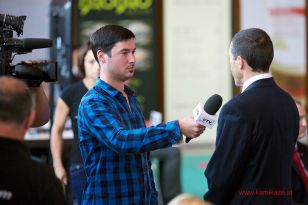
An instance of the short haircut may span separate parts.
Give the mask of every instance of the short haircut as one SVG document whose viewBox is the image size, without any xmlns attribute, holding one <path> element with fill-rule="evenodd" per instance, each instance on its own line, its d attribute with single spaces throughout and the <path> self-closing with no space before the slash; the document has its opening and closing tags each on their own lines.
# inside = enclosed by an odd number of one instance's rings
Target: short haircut
<svg viewBox="0 0 308 205">
<path fill-rule="evenodd" d="M 133 32 L 128 29 L 118 25 L 107 25 L 102 27 L 93 33 L 90 39 L 93 53 L 94 53 L 95 59 L 99 62 L 97 55 L 97 51 L 101 50 L 105 53 L 110 57 L 111 55 L 111 50 L 114 46 L 117 43 L 121 41 L 126 41 L 130 39 L 135 39 L 135 36 Z"/>
<path fill-rule="evenodd" d="M 0 79 L 0 116 L 0 122 L 22 124 L 29 114 L 32 108 L 32 96 L 30 91 L 27 85 L 22 81 L 18 79 L 12 77 L 6 76 L 1 76 Z"/>
<path fill-rule="evenodd" d="M 242 30 L 240 32 L 236 33 L 231 42 L 231 52 L 235 60 L 239 56 L 246 60 L 248 64 L 253 70 L 255 72 L 268 72 L 274 56 L 274 51 L 272 42 L 269 36 L 266 32 L 261 29 L 257 28 L 252 28 L 248 29 Z"/>
</svg>

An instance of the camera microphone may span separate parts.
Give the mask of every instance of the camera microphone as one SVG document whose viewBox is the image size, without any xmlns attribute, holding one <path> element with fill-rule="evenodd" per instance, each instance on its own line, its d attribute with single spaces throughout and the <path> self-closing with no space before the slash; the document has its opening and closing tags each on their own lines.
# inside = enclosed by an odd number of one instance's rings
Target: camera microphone
<svg viewBox="0 0 308 205">
<path fill-rule="evenodd" d="M 53 43 L 54 42 L 50 39 L 33 38 L 24 38 L 26 39 L 21 39 L 22 43 L 23 43 L 22 48 L 26 50 L 30 50 L 34 49 L 45 48 L 52 47 Z"/>
<path fill-rule="evenodd" d="M 13 38 L 4 43 L 3 46 L 8 47 L 13 47 L 16 51 L 18 53 L 25 53 L 30 52 L 34 49 L 36 49 L 52 47 L 53 43 L 54 42 L 50 39 L 34 38 L 16 39 Z"/>
</svg>

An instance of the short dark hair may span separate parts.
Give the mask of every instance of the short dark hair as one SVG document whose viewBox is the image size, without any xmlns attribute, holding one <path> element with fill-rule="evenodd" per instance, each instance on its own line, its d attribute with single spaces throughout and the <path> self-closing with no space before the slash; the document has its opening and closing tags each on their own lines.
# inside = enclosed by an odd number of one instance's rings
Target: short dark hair
<svg viewBox="0 0 308 205">
<path fill-rule="evenodd" d="M 255 72 L 268 72 L 274 56 L 274 51 L 272 42 L 269 36 L 266 32 L 261 29 L 257 28 L 252 28 L 248 29 L 242 30 L 240 32 L 236 33 L 231 42 L 231 52 L 235 60 L 239 56 L 246 60 L 248 64 L 253 70 Z"/>
<path fill-rule="evenodd" d="M 111 56 L 110 50 L 113 48 L 115 44 L 121 41 L 125 41 L 130 39 L 135 38 L 135 36 L 133 32 L 128 29 L 118 25 L 107 25 L 102 27 L 93 33 L 90 39 L 93 53 L 98 63 L 99 61 L 96 54 L 98 50 L 100 50 L 107 54 L 109 56 Z"/>
<path fill-rule="evenodd" d="M 32 108 L 32 98 L 31 93 L 27 85 L 22 81 L 18 79 L 12 77 L 6 76 L 1 76 L 0 79 L 0 85 L 1 83 L 0 90 L 0 121 L 9 123 L 11 122 L 19 124 L 23 123 L 28 116 Z"/>
<path fill-rule="evenodd" d="M 93 51 L 92 50 L 91 43 L 90 44 L 90 39 L 88 39 L 88 40 L 84 42 L 80 48 L 79 53 L 78 60 L 79 58 L 79 70 L 82 75 L 82 77 L 85 77 L 85 66 L 84 68 L 85 61 L 85 57 L 89 50 Z"/>
</svg>

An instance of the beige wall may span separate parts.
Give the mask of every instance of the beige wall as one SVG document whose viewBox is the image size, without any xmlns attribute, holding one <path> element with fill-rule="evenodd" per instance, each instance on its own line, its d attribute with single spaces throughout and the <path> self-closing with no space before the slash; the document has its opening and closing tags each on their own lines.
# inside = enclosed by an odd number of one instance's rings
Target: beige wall
<svg viewBox="0 0 308 205">
<path fill-rule="evenodd" d="M 164 95 L 165 117 L 166 121 L 177 119 L 188 115 L 192 115 L 192 111 L 199 101 L 203 105 L 210 96 L 216 93 L 223 97 L 223 103 L 227 102 L 230 98 L 232 94 L 232 84 L 231 75 L 229 70 L 228 49 L 231 36 L 231 5 L 230 1 L 222 0 L 169 0 L 164 2 L 164 28 L 164 86 L 165 97 Z M 206 142 L 213 143 L 215 140 L 217 126 L 215 125 L 211 130 L 209 129 L 199 138 L 192 141 L 192 143 Z"/>
</svg>

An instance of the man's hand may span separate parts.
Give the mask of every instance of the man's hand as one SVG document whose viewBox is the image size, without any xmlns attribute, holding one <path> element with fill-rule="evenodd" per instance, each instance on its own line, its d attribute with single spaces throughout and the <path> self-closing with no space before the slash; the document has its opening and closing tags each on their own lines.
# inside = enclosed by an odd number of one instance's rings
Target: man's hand
<svg viewBox="0 0 308 205">
<path fill-rule="evenodd" d="M 194 138 L 198 137 L 199 136 L 204 132 L 205 128 L 205 127 L 199 124 L 193 120 L 193 117 L 186 117 L 184 118 L 179 120 L 179 124 L 181 133 L 187 137 Z"/>
<path fill-rule="evenodd" d="M 29 64 L 29 65 L 33 65 L 41 63 L 46 63 L 49 61 L 45 60 L 29 60 L 25 61 L 20 62 L 22 63 Z"/>
</svg>

